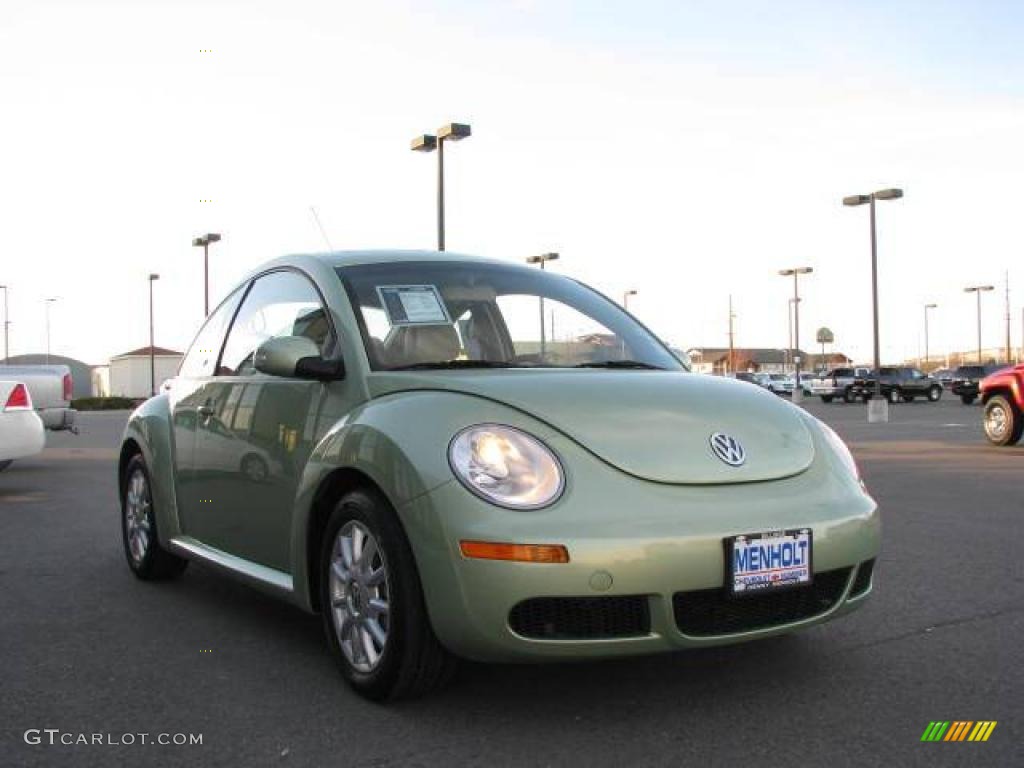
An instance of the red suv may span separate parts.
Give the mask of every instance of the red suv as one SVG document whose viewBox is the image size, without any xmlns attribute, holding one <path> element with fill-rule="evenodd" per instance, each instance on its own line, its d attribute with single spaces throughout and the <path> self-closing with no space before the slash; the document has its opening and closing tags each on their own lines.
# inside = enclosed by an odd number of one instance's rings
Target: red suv
<svg viewBox="0 0 1024 768">
<path fill-rule="evenodd" d="M 1017 443 L 1024 432 L 1024 364 L 1019 364 L 1014 367 L 1001 369 L 980 381 L 979 390 L 984 406 L 984 431 L 989 441 L 997 445 L 1005 446 Z"/>
</svg>

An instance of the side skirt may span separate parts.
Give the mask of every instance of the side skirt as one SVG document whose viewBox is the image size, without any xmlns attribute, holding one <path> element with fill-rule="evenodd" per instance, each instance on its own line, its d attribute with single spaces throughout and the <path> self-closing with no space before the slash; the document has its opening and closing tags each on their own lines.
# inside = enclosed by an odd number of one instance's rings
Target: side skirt
<svg viewBox="0 0 1024 768">
<path fill-rule="evenodd" d="M 168 549 L 181 557 L 206 563 L 252 586 L 292 602 L 295 600 L 292 575 L 244 559 L 207 545 L 189 536 L 177 536 L 170 539 Z"/>
</svg>

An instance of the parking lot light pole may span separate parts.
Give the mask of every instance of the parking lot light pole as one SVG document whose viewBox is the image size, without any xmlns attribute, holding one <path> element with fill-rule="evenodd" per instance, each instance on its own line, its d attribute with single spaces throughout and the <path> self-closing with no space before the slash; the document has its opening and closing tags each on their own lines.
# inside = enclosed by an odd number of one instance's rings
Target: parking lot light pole
<svg viewBox="0 0 1024 768">
<path fill-rule="evenodd" d="M 444 145 L 446 141 L 458 141 L 471 136 L 471 126 L 467 124 L 455 123 L 450 123 L 441 127 L 435 135 L 423 134 L 415 138 L 411 143 L 412 151 L 431 152 L 437 149 L 438 157 L 437 188 L 437 251 L 445 251 L 445 197 L 444 174 Z"/>
<path fill-rule="evenodd" d="M 872 270 L 873 331 L 874 357 L 873 363 L 876 376 L 876 395 L 880 397 L 881 393 L 881 387 L 879 375 L 880 363 L 879 324 L 878 300 L 876 221 L 875 204 L 876 200 L 894 200 L 903 197 L 903 190 L 896 188 L 890 188 L 877 191 L 867 195 L 856 195 L 844 197 L 842 202 L 846 206 L 857 206 L 869 203 L 870 209 L 870 231 Z"/>
<path fill-rule="evenodd" d="M 153 283 L 159 279 L 159 274 L 151 273 L 148 278 L 149 286 L 149 300 L 150 354 L 151 390 L 151 397 L 156 395 L 155 380 L 155 360 L 154 337 L 154 320 L 153 297 Z"/>
<path fill-rule="evenodd" d="M 543 361 L 546 353 L 546 341 L 545 324 L 544 301 L 543 295 L 539 296 L 540 316 L 540 354 Z M 547 262 L 559 259 L 559 255 L 556 251 L 527 257 L 526 262 L 529 264 L 539 264 L 542 271 L 544 271 Z"/>
<path fill-rule="evenodd" d="M 982 346 L 981 323 L 981 293 L 994 290 L 994 286 L 990 285 L 968 286 L 963 290 L 968 293 L 975 293 L 977 298 L 977 361 L 978 365 L 982 365 Z"/>
<path fill-rule="evenodd" d="M 192 242 L 193 247 L 202 247 L 204 255 L 204 315 L 209 316 L 209 280 L 208 257 L 208 249 L 210 244 L 221 240 L 221 235 L 217 233 L 208 233 L 206 235 L 194 238 Z"/>
<path fill-rule="evenodd" d="M 8 306 L 8 286 L 4 285 L 0 285 L 4 292 L 4 361 L 6 364 L 9 360 L 9 329 Z"/>
<path fill-rule="evenodd" d="M 48 366 L 49 364 L 50 352 L 51 348 L 50 339 L 50 306 L 58 300 L 55 298 L 46 298 L 44 301 L 45 311 L 46 343 L 46 352 L 45 361 Z"/>
<path fill-rule="evenodd" d="M 923 368 L 927 365 L 929 357 L 929 319 L 928 310 L 937 308 L 937 303 L 928 303 L 924 305 L 924 363 L 921 368 Z"/>
<path fill-rule="evenodd" d="M 786 277 L 793 276 L 794 295 L 792 299 L 794 308 L 794 336 L 793 340 L 795 353 L 794 358 L 795 365 L 793 401 L 799 403 L 802 399 L 803 393 L 800 382 L 800 376 L 801 358 L 799 354 L 799 305 L 800 301 L 798 285 L 798 278 L 800 274 L 809 274 L 813 272 L 813 267 L 800 267 L 780 270 L 779 275 Z"/>
</svg>

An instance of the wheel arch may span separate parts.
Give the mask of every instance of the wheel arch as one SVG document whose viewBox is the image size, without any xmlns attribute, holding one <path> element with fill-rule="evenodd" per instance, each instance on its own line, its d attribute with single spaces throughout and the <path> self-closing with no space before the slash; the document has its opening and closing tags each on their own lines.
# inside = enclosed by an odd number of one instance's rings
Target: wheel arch
<svg viewBox="0 0 1024 768">
<path fill-rule="evenodd" d="M 320 585 L 319 556 L 323 538 L 323 533 L 335 504 L 346 494 L 357 489 L 370 489 L 380 494 L 394 506 L 388 495 L 373 478 L 363 471 L 353 467 L 338 467 L 328 473 L 321 481 L 313 497 L 305 528 L 305 585 L 308 592 L 308 607 L 315 612 L 320 611 Z M 403 524 L 399 516 L 399 525 Z"/>
</svg>

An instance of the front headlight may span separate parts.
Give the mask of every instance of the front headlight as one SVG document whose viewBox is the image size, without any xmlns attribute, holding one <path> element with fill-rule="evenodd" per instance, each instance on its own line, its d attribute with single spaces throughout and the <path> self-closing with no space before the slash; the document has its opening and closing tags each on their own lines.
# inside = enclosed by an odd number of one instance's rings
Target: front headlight
<svg viewBox="0 0 1024 768">
<path fill-rule="evenodd" d="M 859 469 L 851 452 L 844 442 L 833 429 L 823 422 L 819 420 L 819 425 L 826 439 L 830 446 L 853 476 L 856 480 L 861 481 Z"/>
<path fill-rule="evenodd" d="M 496 424 L 481 424 L 464 429 L 453 438 L 449 448 L 449 462 L 457 478 L 472 492 L 497 505 L 514 509 L 536 509 L 551 504 L 561 495 L 564 485 L 564 474 L 556 456 L 539 440 L 515 428 Z"/>
</svg>

